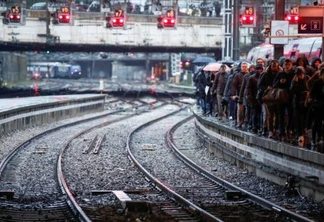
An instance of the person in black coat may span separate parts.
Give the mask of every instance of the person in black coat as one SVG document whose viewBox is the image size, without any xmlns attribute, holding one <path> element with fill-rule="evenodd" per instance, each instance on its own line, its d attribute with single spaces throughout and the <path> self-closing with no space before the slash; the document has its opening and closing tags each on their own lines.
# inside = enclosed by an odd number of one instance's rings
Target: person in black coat
<svg viewBox="0 0 324 222">
<path fill-rule="evenodd" d="M 276 76 L 279 72 L 280 71 L 279 62 L 276 60 L 271 60 L 270 65 L 265 72 L 264 72 L 259 80 L 258 85 L 258 90 L 259 90 L 263 93 L 267 90 L 271 90 L 273 87 L 274 80 Z M 267 130 L 269 131 L 268 135 L 269 139 L 274 137 L 275 130 L 275 122 L 278 118 L 274 118 L 278 116 L 277 111 L 277 105 L 275 104 L 263 104 L 263 105 L 265 109 L 265 120 L 266 128 L 264 125 L 263 134 L 264 135 L 265 135 Z"/>
<path fill-rule="evenodd" d="M 285 59 L 283 63 L 283 71 L 280 71 L 276 77 L 275 76 L 273 87 L 276 88 L 284 89 L 289 96 L 290 98 L 287 103 L 279 104 L 278 103 L 278 108 L 279 130 L 279 135 L 283 141 L 285 140 L 287 135 L 290 139 L 292 136 L 292 126 L 293 116 L 292 101 L 292 97 L 290 94 L 290 90 L 291 82 L 294 76 L 293 62 L 289 59 Z M 287 110 L 287 118 L 285 118 L 285 114 Z M 285 119 L 287 119 L 286 125 L 285 123 Z"/>
<path fill-rule="evenodd" d="M 206 95 L 207 97 L 206 90 L 207 85 L 209 88 L 210 84 L 210 77 L 208 77 L 208 72 L 201 70 L 197 77 L 196 87 L 197 89 L 197 94 L 199 101 L 200 106 L 203 112 L 203 115 L 205 115 L 207 114 L 207 110 Z"/>
<path fill-rule="evenodd" d="M 312 140 L 311 142 L 312 148 L 316 148 L 317 142 L 321 140 L 323 136 L 322 134 L 322 130 L 324 117 L 322 111 L 323 113 L 324 107 L 324 64 L 323 62 L 320 66 L 319 73 L 319 79 L 318 79 L 314 82 L 310 92 L 310 97 L 312 101 L 311 106 L 311 112 L 313 117 L 312 126 Z"/>
<path fill-rule="evenodd" d="M 242 128 L 242 127 L 244 120 L 244 111 L 243 102 L 244 101 L 240 100 L 240 95 L 241 87 L 243 82 L 244 76 L 248 74 L 248 63 L 246 62 L 242 62 L 241 65 L 241 71 L 236 73 L 233 78 L 232 85 L 231 83 L 230 97 L 233 101 L 237 102 L 237 114 L 236 118 L 237 122 L 237 128 Z"/>
<path fill-rule="evenodd" d="M 249 78 L 247 84 L 247 91 L 246 100 L 247 106 L 249 106 L 251 110 L 251 114 L 250 112 L 251 118 L 252 132 L 256 133 L 260 130 L 261 124 L 260 126 L 261 120 L 261 105 L 257 99 L 256 97 L 257 95 L 258 87 L 257 89 L 257 84 L 262 72 L 263 72 L 263 65 L 259 64 L 257 64 L 255 68 L 255 73 L 252 74 Z"/>
<path fill-rule="evenodd" d="M 308 91 L 307 84 L 308 77 L 307 79 L 306 75 L 306 71 L 304 67 L 302 66 L 298 66 L 295 70 L 295 74 L 292 80 L 290 88 L 293 98 L 293 109 L 295 124 L 296 133 L 298 136 L 298 143 L 302 145 L 304 145 L 304 141 L 305 131 L 306 123 L 305 125 L 306 115 L 307 111 L 305 105 L 304 106 Z"/>
<path fill-rule="evenodd" d="M 224 95 L 225 85 L 226 87 L 227 77 L 226 67 L 223 63 L 220 67 L 219 71 L 216 73 L 214 81 L 212 86 L 211 93 L 215 94 L 217 103 L 216 101 L 217 108 L 215 108 L 216 112 L 218 112 L 218 119 L 221 120 L 222 120 L 225 115 L 226 117 L 226 110 L 227 106 L 223 104 L 222 103 L 222 99 Z"/>
<path fill-rule="evenodd" d="M 223 105 L 227 106 L 228 117 L 230 120 L 235 119 L 236 119 L 235 114 L 235 110 L 236 102 L 231 99 L 230 100 L 231 92 L 231 87 L 235 74 L 241 69 L 236 69 L 235 71 L 234 67 L 228 74 L 225 86 L 222 102 Z"/>
</svg>

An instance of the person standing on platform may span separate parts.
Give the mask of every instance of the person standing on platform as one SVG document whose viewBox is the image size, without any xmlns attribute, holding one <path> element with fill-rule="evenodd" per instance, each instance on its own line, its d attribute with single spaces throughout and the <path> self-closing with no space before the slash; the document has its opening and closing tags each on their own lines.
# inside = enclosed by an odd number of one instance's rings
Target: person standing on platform
<svg viewBox="0 0 324 222">
<path fill-rule="evenodd" d="M 226 111 L 224 110 L 225 106 L 222 104 L 222 100 L 224 95 L 225 85 L 226 87 L 227 77 L 226 67 L 223 63 L 223 65 L 221 65 L 219 70 L 216 74 L 215 79 L 212 86 L 211 90 L 211 94 L 212 93 L 216 94 L 217 106 L 217 110 L 218 114 L 217 116 L 218 120 L 222 120 Z"/>
<path fill-rule="evenodd" d="M 206 73 L 207 84 L 205 89 L 206 95 L 206 109 L 210 110 L 206 112 L 206 115 L 209 116 L 209 115 L 212 116 L 213 114 L 214 109 L 213 102 L 214 102 L 213 97 L 211 93 L 211 89 L 213 80 L 215 76 L 214 72 L 208 71 L 204 73 Z"/>
<path fill-rule="evenodd" d="M 264 68 L 262 64 L 257 64 L 255 68 L 256 69 L 255 73 L 250 76 L 247 83 L 247 106 L 249 106 L 251 110 L 251 119 L 252 131 L 253 133 L 257 133 L 261 128 L 261 104 L 257 99 L 257 93 L 258 91 L 257 84 L 262 73 Z"/>
<path fill-rule="evenodd" d="M 239 100 L 239 95 L 240 91 L 244 76 L 248 73 L 248 66 L 247 62 L 242 62 L 241 65 L 241 71 L 236 73 L 234 77 L 233 76 L 233 81 L 231 86 L 230 95 L 231 100 L 235 101 L 237 104 L 237 113 L 236 120 L 237 118 L 237 123 L 236 127 L 240 129 L 242 128 L 244 118 L 243 101 Z"/>
<path fill-rule="evenodd" d="M 215 10 L 215 15 L 216 17 L 220 17 L 221 8 L 221 4 L 217 1 L 213 3 Z"/>
<path fill-rule="evenodd" d="M 260 80 L 258 84 L 258 89 L 262 91 L 262 95 L 267 90 L 271 90 L 273 87 L 274 80 L 277 74 L 279 73 L 280 69 L 278 60 L 271 60 L 270 65 L 267 69 L 261 76 Z M 264 125 L 263 134 L 264 135 L 265 135 L 267 130 L 268 130 L 268 138 L 274 138 L 275 128 L 274 126 L 278 117 L 277 112 L 277 105 L 271 103 L 267 104 L 263 103 L 264 108 L 265 106 L 266 124 L 266 129 Z"/>
<path fill-rule="evenodd" d="M 227 115 L 229 120 L 233 120 L 235 115 L 235 102 L 230 99 L 230 91 L 231 85 L 236 71 L 233 67 L 229 73 L 228 73 L 224 91 L 222 101 L 223 106 L 226 106 L 227 108 Z"/>
<path fill-rule="evenodd" d="M 296 60 L 296 67 L 298 66 L 302 66 L 305 70 L 305 75 L 309 77 L 312 77 L 313 73 L 314 75 L 315 70 L 310 66 L 308 61 L 305 55 L 306 54 L 300 54 Z"/>
<path fill-rule="evenodd" d="M 204 72 L 204 70 L 201 70 L 197 77 L 197 91 L 199 103 L 203 113 L 203 115 L 205 115 L 207 114 L 207 110 L 206 97 L 207 96 L 206 91 L 206 87 L 209 85 L 208 80 L 208 72 Z"/>
<path fill-rule="evenodd" d="M 208 4 L 206 0 L 203 0 L 203 1 L 200 5 L 199 7 L 201 12 L 201 16 L 204 17 L 208 16 L 207 15 L 208 9 Z"/>
<path fill-rule="evenodd" d="M 302 66 L 297 66 L 295 70 L 295 74 L 292 80 L 290 88 L 293 98 L 293 112 L 294 116 L 296 133 L 298 137 L 298 142 L 302 147 L 304 144 L 305 138 L 305 131 L 306 123 L 305 125 L 306 115 L 306 108 L 304 104 L 305 102 L 308 91 L 307 86 L 307 82 L 306 71 L 304 67 Z"/>
<path fill-rule="evenodd" d="M 248 130 L 251 130 L 252 126 L 251 128 L 250 113 L 251 113 L 250 106 L 248 106 L 247 101 L 247 87 L 248 81 L 250 76 L 255 73 L 255 67 L 256 66 L 252 65 L 248 68 L 248 71 L 243 77 L 242 83 L 239 95 L 239 101 L 242 101 L 243 107 L 243 118 L 244 128 Z"/>
<path fill-rule="evenodd" d="M 323 124 L 324 118 L 323 114 L 324 106 L 324 63 L 322 63 L 319 68 L 319 76 L 317 80 L 315 80 L 310 91 L 311 105 L 310 107 L 313 118 L 312 125 L 312 133 L 311 144 L 311 148 L 314 149 L 316 148 L 318 142 L 322 139 L 323 139 Z"/>
<path fill-rule="evenodd" d="M 294 74 L 293 64 L 292 60 L 288 59 L 285 59 L 283 63 L 283 71 L 280 71 L 276 77 L 275 76 L 273 87 L 276 88 L 284 89 L 287 93 L 289 95 L 289 99 L 287 103 L 278 104 L 277 109 L 278 107 L 278 116 L 279 130 L 279 134 L 281 141 L 285 142 L 287 135 L 290 140 L 292 136 L 292 130 L 293 124 L 292 126 L 293 118 L 292 97 L 290 93 L 290 87 Z M 287 117 L 286 115 L 287 112 Z"/>
</svg>

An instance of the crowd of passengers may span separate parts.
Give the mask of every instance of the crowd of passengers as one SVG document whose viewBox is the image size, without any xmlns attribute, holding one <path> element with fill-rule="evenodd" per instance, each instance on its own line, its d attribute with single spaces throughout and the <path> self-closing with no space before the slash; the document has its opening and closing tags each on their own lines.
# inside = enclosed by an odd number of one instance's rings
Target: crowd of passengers
<svg viewBox="0 0 324 222">
<path fill-rule="evenodd" d="M 314 149 L 323 138 L 324 84 L 324 62 L 322 63 L 320 58 L 314 58 L 310 64 L 304 55 L 300 55 L 294 62 L 290 59 L 272 60 L 266 63 L 264 59 L 260 58 L 256 59 L 256 65 L 250 65 L 246 62 L 242 62 L 238 67 L 234 68 L 229 72 L 226 72 L 226 66 L 223 64 L 217 72 L 205 72 L 201 70 L 195 74 L 194 78 L 196 86 L 197 100 L 197 105 L 201 108 L 203 115 L 215 116 L 220 122 L 227 119 L 234 121 L 236 128 L 246 130 L 256 134 L 287 141 L 297 140 L 299 144 L 304 144 L 307 129 L 311 129 L 311 145 Z M 274 88 L 278 88 L 285 92 L 282 96 L 289 97 L 279 102 L 264 102 L 263 98 L 266 93 Z"/>
</svg>

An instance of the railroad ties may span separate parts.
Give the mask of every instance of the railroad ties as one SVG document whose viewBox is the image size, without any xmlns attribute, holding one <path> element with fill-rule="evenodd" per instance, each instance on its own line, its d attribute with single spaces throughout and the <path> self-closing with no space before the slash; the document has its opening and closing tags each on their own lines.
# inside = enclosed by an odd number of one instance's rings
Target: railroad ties
<svg viewBox="0 0 324 222">
<path fill-rule="evenodd" d="M 105 139 L 106 136 L 104 135 L 97 135 L 88 143 L 90 144 L 85 145 L 85 146 L 83 153 L 84 154 L 92 153 L 93 154 L 98 154 L 100 150 L 100 148 L 102 144 Z"/>
</svg>

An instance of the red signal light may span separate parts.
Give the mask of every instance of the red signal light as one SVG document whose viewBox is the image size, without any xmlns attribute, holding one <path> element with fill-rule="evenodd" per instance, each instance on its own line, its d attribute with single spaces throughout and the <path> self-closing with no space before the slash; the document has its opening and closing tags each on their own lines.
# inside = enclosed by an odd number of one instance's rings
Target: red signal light
<svg viewBox="0 0 324 222">
<path fill-rule="evenodd" d="M 112 23 L 112 26 L 115 27 L 123 27 L 124 25 L 124 18 L 122 17 L 115 17 L 111 19 Z"/>
<path fill-rule="evenodd" d="M 125 24 L 126 21 L 124 11 L 122 9 L 118 9 L 114 11 L 114 14 L 107 17 L 106 18 L 107 24 L 106 22 L 106 27 L 109 28 L 122 28 L 126 25 Z"/>
<path fill-rule="evenodd" d="M 20 22 L 20 14 L 9 14 L 8 17 L 11 23 L 12 22 Z"/>
<path fill-rule="evenodd" d="M 175 19 L 173 18 L 164 18 L 163 21 L 163 26 L 166 27 L 174 27 L 175 25 Z"/>
<path fill-rule="evenodd" d="M 295 24 L 293 23 L 298 23 L 299 17 L 298 15 L 286 15 L 286 20 L 290 22 L 288 23 L 292 23 Z"/>
<path fill-rule="evenodd" d="M 171 16 L 163 15 L 165 16 L 160 16 L 157 18 L 158 24 L 158 28 L 175 28 L 176 24 L 176 18 L 175 16 Z"/>
<path fill-rule="evenodd" d="M 70 14 L 59 14 L 58 17 L 60 23 L 70 23 L 70 17 L 71 19 Z"/>
<path fill-rule="evenodd" d="M 241 20 L 241 21 L 243 25 L 245 24 L 249 25 L 253 25 L 254 23 L 254 16 L 252 15 L 242 15 Z"/>
</svg>

